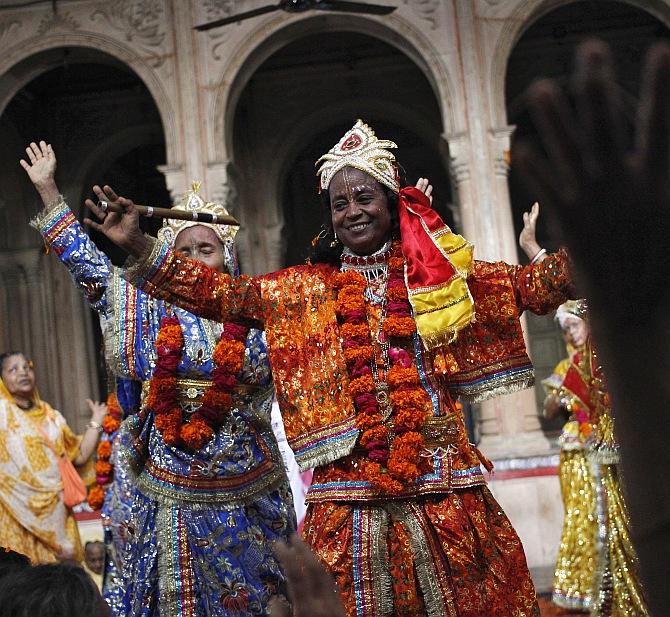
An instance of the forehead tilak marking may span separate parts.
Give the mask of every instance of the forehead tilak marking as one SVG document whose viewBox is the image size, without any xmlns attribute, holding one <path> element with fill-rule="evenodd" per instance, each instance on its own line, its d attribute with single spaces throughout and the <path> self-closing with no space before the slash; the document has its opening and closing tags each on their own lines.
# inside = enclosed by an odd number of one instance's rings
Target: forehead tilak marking
<svg viewBox="0 0 670 617">
<path fill-rule="evenodd" d="M 346 194 L 346 195 L 349 200 L 353 197 L 351 189 L 351 187 L 349 179 L 349 171 L 347 167 L 344 167 L 342 171 L 343 171 L 343 178 L 345 186 Z"/>
</svg>

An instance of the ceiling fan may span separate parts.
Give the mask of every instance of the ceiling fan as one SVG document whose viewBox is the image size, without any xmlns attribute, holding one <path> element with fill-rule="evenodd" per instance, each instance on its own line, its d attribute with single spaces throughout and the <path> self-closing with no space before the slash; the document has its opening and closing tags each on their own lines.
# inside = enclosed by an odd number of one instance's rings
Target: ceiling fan
<svg viewBox="0 0 670 617">
<path fill-rule="evenodd" d="M 196 26 L 195 29 L 199 31 L 206 31 L 221 26 L 279 10 L 291 13 L 297 13 L 312 10 L 357 13 L 362 14 L 385 15 L 394 11 L 398 7 L 381 5 L 345 0 L 280 0 L 278 4 L 268 5 L 255 9 Z"/>
</svg>

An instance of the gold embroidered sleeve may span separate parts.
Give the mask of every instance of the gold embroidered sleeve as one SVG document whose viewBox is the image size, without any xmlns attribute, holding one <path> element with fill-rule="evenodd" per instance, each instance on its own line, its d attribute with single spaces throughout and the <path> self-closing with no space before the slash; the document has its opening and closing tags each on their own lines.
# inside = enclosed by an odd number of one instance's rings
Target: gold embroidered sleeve
<svg viewBox="0 0 670 617">
<path fill-rule="evenodd" d="M 151 238 L 147 252 L 126 268 L 123 275 L 132 285 L 153 296 L 183 308 L 201 317 L 219 321 L 246 320 L 263 323 L 264 317 L 259 287 L 255 278 L 244 276 L 234 277 L 214 270 L 199 261 L 186 258 L 172 251 L 168 245 Z"/>
<path fill-rule="evenodd" d="M 536 314 L 545 314 L 555 309 L 566 300 L 576 297 L 574 291 L 568 256 L 562 248 L 557 252 L 549 255 L 545 260 L 534 265 L 520 266 L 508 266 L 515 290 L 516 301 L 520 311 L 529 310 Z"/>
</svg>

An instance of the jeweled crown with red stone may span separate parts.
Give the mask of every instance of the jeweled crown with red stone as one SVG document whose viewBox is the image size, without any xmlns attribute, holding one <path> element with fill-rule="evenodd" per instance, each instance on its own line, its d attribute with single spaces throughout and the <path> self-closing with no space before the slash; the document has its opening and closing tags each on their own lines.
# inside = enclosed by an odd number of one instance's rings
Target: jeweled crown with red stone
<svg viewBox="0 0 670 617">
<path fill-rule="evenodd" d="M 345 167 L 352 167 L 366 173 L 385 186 L 397 193 L 400 187 L 395 156 L 388 149 L 397 148 L 396 144 L 389 140 L 381 140 L 376 137 L 374 131 L 359 118 L 356 123 L 329 152 L 317 160 L 316 165 L 320 165 L 317 174 L 320 178 L 320 190 L 327 190 L 332 178 Z"/>
</svg>

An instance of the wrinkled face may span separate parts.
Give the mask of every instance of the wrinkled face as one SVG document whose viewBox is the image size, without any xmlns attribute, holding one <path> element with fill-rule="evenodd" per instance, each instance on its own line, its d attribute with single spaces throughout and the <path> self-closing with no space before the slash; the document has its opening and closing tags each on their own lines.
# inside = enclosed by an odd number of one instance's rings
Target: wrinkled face
<svg viewBox="0 0 670 617">
<path fill-rule="evenodd" d="M 97 574 L 102 574 L 104 568 L 105 546 L 100 542 L 92 542 L 85 547 L 85 561 L 88 568 L 93 572 Z"/>
<path fill-rule="evenodd" d="M 26 359 L 23 354 L 15 354 L 4 359 L 1 376 L 4 383 L 11 394 L 18 397 L 28 399 L 32 396 L 35 388 L 35 375 L 32 366 L 32 362 Z"/>
<path fill-rule="evenodd" d="M 329 188 L 333 229 L 342 243 L 356 254 L 367 255 L 374 253 L 390 238 L 391 228 L 391 216 L 387 197 L 383 187 L 374 178 L 357 169 L 346 167 L 332 178 Z"/>
<path fill-rule="evenodd" d="M 195 225 L 180 232 L 175 239 L 174 250 L 185 256 L 199 261 L 207 265 L 212 268 L 221 272 L 225 270 L 224 253 L 223 247 L 215 233 L 211 228 L 200 225 Z"/>
<path fill-rule="evenodd" d="M 575 316 L 567 316 L 563 319 L 562 328 L 565 340 L 575 347 L 579 347 L 585 344 L 588 337 L 589 332 L 587 323 L 583 320 Z"/>
</svg>

